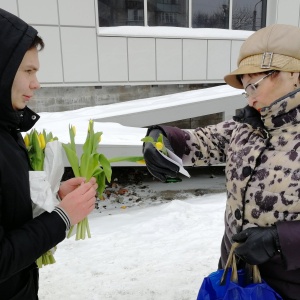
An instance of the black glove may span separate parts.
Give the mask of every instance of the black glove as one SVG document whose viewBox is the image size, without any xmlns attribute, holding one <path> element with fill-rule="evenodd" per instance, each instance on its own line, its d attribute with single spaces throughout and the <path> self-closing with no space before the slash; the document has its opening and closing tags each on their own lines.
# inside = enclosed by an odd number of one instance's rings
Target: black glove
<svg viewBox="0 0 300 300">
<path fill-rule="evenodd" d="M 163 182 L 167 182 L 169 178 L 176 178 L 178 174 L 179 167 L 166 159 L 159 153 L 152 143 L 146 142 L 143 146 L 143 152 L 145 161 L 148 169 L 151 174 L 158 179 Z M 174 152 L 171 145 L 169 141 L 164 134 L 162 130 L 156 128 L 148 132 L 146 136 L 151 136 L 155 142 L 161 133 L 163 136 L 163 142 L 166 148 L 171 151 Z"/>
<path fill-rule="evenodd" d="M 236 255 L 245 261 L 249 264 L 254 265 L 262 264 L 271 259 L 274 255 L 280 251 L 279 239 L 276 227 L 272 226 L 273 227 L 259 227 L 249 228 L 237 234 L 233 235 L 232 240 L 235 242 L 242 243 L 235 250 Z"/>
<path fill-rule="evenodd" d="M 260 112 L 259 112 L 254 108 L 247 105 L 247 106 L 240 110 L 239 111 L 236 116 L 233 116 L 233 120 L 238 122 L 243 123 L 249 124 L 254 128 L 265 128 L 263 121 L 262 121 Z"/>
</svg>

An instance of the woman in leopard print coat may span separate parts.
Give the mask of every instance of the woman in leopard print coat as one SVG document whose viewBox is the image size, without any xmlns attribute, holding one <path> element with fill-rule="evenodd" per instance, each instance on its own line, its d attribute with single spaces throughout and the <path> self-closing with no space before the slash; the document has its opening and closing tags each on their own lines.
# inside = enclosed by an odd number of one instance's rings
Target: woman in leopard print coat
<svg viewBox="0 0 300 300">
<path fill-rule="evenodd" d="M 184 165 L 203 166 L 225 163 L 227 198 L 225 217 L 225 230 L 221 248 L 220 268 L 224 267 L 231 245 L 235 241 L 240 243 L 235 253 L 245 262 L 258 265 L 264 280 L 278 292 L 285 299 L 300 299 L 300 118 L 300 85 L 299 81 L 300 63 L 300 29 L 293 26 L 276 24 L 257 31 L 246 40 L 242 46 L 238 62 L 238 69 L 226 76 L 224 81 L 234 87 L 244 89 L 249 104 L 233 119 L 218 124 L 192 130 L 183 130 L 175 127 L 163 126 L 154 126 L 149 129 L 147 134 L 155 138 L 162 132 L 165 138 L 165 145 L 183 159 Z M 144 156 L 149 172 L 162 181 L 177 175 L 178 168 L 158 155 L 152 144 L 148 143 L 144 144 Z"/>
</svg>

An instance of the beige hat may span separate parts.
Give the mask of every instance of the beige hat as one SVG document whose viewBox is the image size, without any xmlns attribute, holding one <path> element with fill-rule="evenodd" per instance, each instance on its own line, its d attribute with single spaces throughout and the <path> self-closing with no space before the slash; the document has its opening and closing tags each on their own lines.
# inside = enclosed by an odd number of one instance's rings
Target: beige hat
<svg viewBox="0 0 300 300">
<path fill-rule="evenodd" d="M 262 72 L 266 72 L 270 70 L 275 70 L 291 72 L 300 72 L 300 28 L 294 26 L 281 24 L 273 24 L 275 25 L 268 26 L 257 31 L 244 41 L 241 47 L 237 63 L 238 69 L 225 76 L 224 79 L 226 83 L 234 87 L 243 89 L 241 82 L 237 79 L 237 75 L 248 74 Z"/>
</svg>

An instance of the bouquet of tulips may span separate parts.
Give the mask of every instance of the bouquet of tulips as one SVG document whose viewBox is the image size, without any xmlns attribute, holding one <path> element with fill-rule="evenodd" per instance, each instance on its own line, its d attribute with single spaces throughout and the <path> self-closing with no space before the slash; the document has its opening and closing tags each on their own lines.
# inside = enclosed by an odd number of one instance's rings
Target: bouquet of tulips
<svg viewBox="0 0 300 300">
<path fill-rule="evenodd" d="M 102 132 L 94 132 L 94 124 L 93 120 L 89 120 L 87 136 L 82 148 L 82 154 L 80 159 L 77 154 L 75 141 L 76 131 L 76 127 L 69 124 L 69 129 L 70 143 L 63 145 L 66 155 L 74 173 L 75 177 L 85 177 L 87 182 L 93 177 L 95 177 L 98 185 L 98 195 L 101 196 L 105 188 L 106 181 L 110 182 L 112 171 L 110 163 L 113 162 L 123 161 L 142 162 L 143 157 L 120 157 L 108 159 L 102 154 L 98 152 L 98 146 L 101 141 Z M 88 219 L 87 217 L 77 224 L 76 235 L 76 240 L 85 239 L 86 235 L 90 238 L 91 236 Z M 72 226 L 68 234 L 68 238 L 71 236 L 75 226 Z"/>
<path fill-rule="evenodd" d="M 53 137 L 53 136 L 51 132 L 47 134 L 45 130 L 42 131 L 44 132 L 38 133 L 36 129 L 32 129 L 31 132 L 26 134 L 24 138 L 24 140 L 28 153 L 30 161 L 31 168 L 35 171 L 40 171 L 44 170 L 45 148 L 47 143 L 56 140 L 58 140 L 57 137 Z"/>
<path fill-rule="evenodd" d="M 56 137 L 53 137 L 52 133 L 46 133 L 44 129 L 40 134 L 36 129 L 32 129 L 30 133 L 27 133 L 24 137 L 24 141 L 27 149 L 31 167 L 33 171 L 29 171 L 30 188 L 33 210 L 33 218 L 46 211 L 51 212 L 58 203 L 59 203 L 55 196 L 55 195 L 58 190 L 60 182 L 64 169 L 62 158 L 62 148 Z M 36 262 L 39 268 L 40 268 L 44 265 L 55 263 L 55 260 L 53 256 L 56 246 L 54 248 L 48 251 L 38 258 Z"/>
<path fill-rule="evenodd" d="M 106 180 L 111 181 L 111 167 L 109 162 L 103 154 L 98 153 L 97 149 L 101 139 L 102 132 L 94 132 L 94 124 L 92 120 L 89 121 L 87 136 L 84 144 L 82 150 L 83 152 L 80 159 L 77 154 L 75 140 L 76 130 L 75 126 L 69 126 L 70 143 L 63 145 L 66 155 L 74 173 L 75 177 L 85 177 L 88 182 L 92 177 L 96 178 L 98 185 L 98 193 L 101 195 L 105 187 Z M 87 217 L 77 224 L 76 236 L 76 240 L 85 239 L 86 235 L 90 238 L 91 236 L 88 219 Z M 70 237 L 72 233 L 74 226 L 72 226 L 67 236 Z"/>
</svg>

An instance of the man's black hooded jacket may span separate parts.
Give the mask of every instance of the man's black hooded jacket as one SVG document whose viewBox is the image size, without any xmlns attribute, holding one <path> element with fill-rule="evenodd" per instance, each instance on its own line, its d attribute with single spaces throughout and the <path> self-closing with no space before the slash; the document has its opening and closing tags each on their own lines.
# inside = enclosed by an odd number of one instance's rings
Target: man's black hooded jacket
<svg viewBox="0 0 300 300">
<path fill-rule="evenodd" d="M 27 131 L 32 127 L 39 117 L 27 107 L 22 111 L 14 111 L 12 107 L 11 92 L 13 81 L 19 66 L 26 52 L 31 46 L 34 38 L 37 34 L 36 30 L 12 14 L 0 9 L 0 299 L 26 300 L 37 299 L 38 283 L 38 271 L 35 262 L 37 258 L 60 242 L 65 238 L 66 225 L 57 213 L 44 213 L 36 218 L 32 219 L 32 204 L 30 196 L 29 175 L 29 162 L 27 152 L 20 131 Z"/>
</svg>

